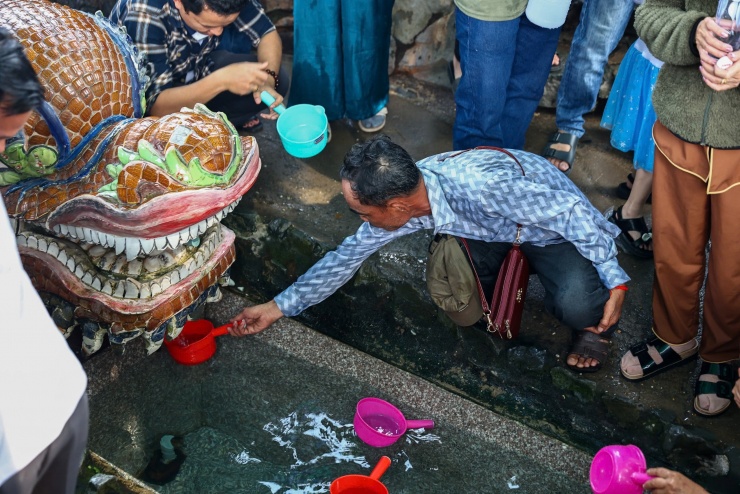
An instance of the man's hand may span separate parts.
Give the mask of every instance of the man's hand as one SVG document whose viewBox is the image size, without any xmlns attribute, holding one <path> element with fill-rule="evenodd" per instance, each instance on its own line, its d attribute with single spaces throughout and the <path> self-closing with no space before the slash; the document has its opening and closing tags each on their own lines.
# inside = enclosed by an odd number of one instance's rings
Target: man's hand
<svg viewBox="0 0 740 494">
<path fill-rule="evenodd" d="M 645 483 L 642 487 L 654 494 L 708 494 L 706 490 L 683 475 L 677 472 L 663 468 L 652 468 L 647 470 L 646 474 L 656 477 Z"/>
<path fill-rule="evenodd" d="M 274 300 L 267 303 L 251 307 L 247 307 L 240 313 L 231 319 L 232 326 L 228 331 L 233 336 L 244 336 L 258 333 L 266 329 L 276 321 L 281 318 L 283 314 L 278 307 Z"/>
<path fill-rule="evenodd" d="M 593 333 L 598 334 L 602 333 L 614 325 L 619 321 L 626 291 L 618 289 L 612 289 L 610 292 L 610 297 L 607 301 L 604 307 L 604 312 L 602 317 L 597 326 L 588 327 L 584 329 Z"/>
<path fill-rule="evenodd" d="M 260 95 L 263 90 L 268 92 L 275 100 L 274 104 L 269 105 L 269 113 L 261 113 L 261 116 L 266 119 L 274 120 L 278 118 L 279 114 L 273 109 L 283 103 L 283 98 L 271 85 L 272 78 L 270 77 L 266 85 L 259 89 L 260 90 L 253 93 L 254 99 L 257 104 L 261 104 L 262 102 L 261 95 Z"/>
<path fill-rule="evenodd" d="M 740 369 L 738 369 L 738 375 L 739 379 L 736 381 L 732 391 L 734 398 L 734 400 L 737 406 L 740 407 Z"/>
<path fill-rule="evenodd" d="M 257 93 L 266 85 L 268 80 L 271 76 L 263 70 L 268 67 L 268 62 L 240 62 L 227 65 L 217 70 L 214 74 L 218 74 L 221 79 L 224 89 L 238 95 L 245 95 L 251 93 Z"/>
</svg>

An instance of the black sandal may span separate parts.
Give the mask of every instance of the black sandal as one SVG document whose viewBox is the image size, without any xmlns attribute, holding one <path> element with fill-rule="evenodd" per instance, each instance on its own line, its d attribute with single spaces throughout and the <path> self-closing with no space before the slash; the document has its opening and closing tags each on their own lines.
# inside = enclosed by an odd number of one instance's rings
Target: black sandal
<svg viewBox="0 0 740 494">
<path fill-rule="evenodd" d="M 606 362 L 611 341 L 608 337 L 590 332 L 586 331 L 579 331 L 574 336 L 573 345 L 566 358 L 566 366 L 572 371 L 579 373 L 593 373 L 599 371 Z M 567 363 L 567 357 L 574 355 L 586 359 L 590 358 L 598 360 L 598 365 L 586 367 L 577 367 L 577 365 L 571 365 Z"/>
<path fill-rule="evenodd" d="M 631 172 L 627 177 L 627 181 L 623 182 L 619 184 L 616 190 L 616 195 L 621 199 L 628 200 L 634 183 L 634 176 Z M 646 201 L 647 205 L 652 203 L 652 194 L 650 194 Z"/>
<path fill-rule="evenodd" d="M 653 254 L 652 250 L 642 248 L 643 245 L 652 245 L 652 232 L 647 226 L 644 217 L 626 219 L 622 217 L 622 205 L 618 208 L 608 210 L 605 215 L 608 221 L 614 224 L 620 228 L 621 232 L 615 241 L 618 247 L 627 254 L 642 258 L 652 258 Z M 628 232 L 635 231 L 639 233 L 640 237 L 633 239 Z"/>
<path fill-rule="evenodd" d="M 702 362 L 701 368 L 699 376 L 710 374 L 719 377 L 717 382 L 701 381 L 697 378 L 694 395 L 694 410 L 701 415 L 709 417 L 720 415 L 729 408 L 734 398 L 732 392 L 734 384 L 738 377 L 736 367 L 729 363 L 714 363 Z M 728 400 L 726 406 L 714 411 L 710 411 L 700 407 L 698 398 L 700 394 L 715 395 L 719 398 Z"/>
<path fill-rule="evenodd" d="M 671 346 L 653 335 L 645 341 L 630 348 L 629 352 L 638 359 L 642 369 L 642 375 L 629 375 L 620 367 L 621 374 L 628 380 L 636 382 L 652 377 L 672 367 L 687 363 L 697 356 L 698 352 L 698 344 L 692 349 L 681 354 L 673 350 Z M 648 352 L 648 346 L 653 346 L 663 359 L 658 365 Z"/>
<path fill-rule="evenodd" d="M 551 158 L 568 163 L 569 168 L 562 172 L 568 175 L 572 170 L 576 152 L 576 149 L 579 138 L 575 135 L 571 133 L 563 131 L 557 131 L 549 136 L 548 141 L 541 154 L 544 158 Z M 564 144 L 569 145 L 569 150 L 565 151 L 557 150 L 552 147 L 556 144 Z"/>
</svg>

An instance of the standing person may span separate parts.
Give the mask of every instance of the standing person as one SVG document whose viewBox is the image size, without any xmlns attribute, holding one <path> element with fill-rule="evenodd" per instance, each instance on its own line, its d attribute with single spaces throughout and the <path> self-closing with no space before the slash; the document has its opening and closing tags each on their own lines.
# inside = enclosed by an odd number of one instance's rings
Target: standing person
<svg viewBox="0 0 740 494">
<path fill-rule="evenodd" d="M 623 35 L 633 10 L 633 0 L 584 0 L 579 23 L 574 34 L 558 93 L 556 112 L 556 121 L 557 131 L 550 136 L 542 154 L 563 172 L 569 173 L 574 163 L 577 143 L 584 133 L 584 115 L 594 108 L 603 77 L 605 65 L 611 52 L 615 49 Z"/>
<path fill-rule="evenodd" d="M 460 64 L 462 75 L 455 94 L 456 116 L 453 131 L 453 149 L 459 150 L 488 145 L 522 150 L 525 142 L 525 135 L 544 90 L 558 42 L 560 28 L 550 29 L 538 26 L 529 20 L 525 14 L 528 0 L 515 0 L 504 2 L 497 0 L 456 0 L 456 39 L 459 44 Z"/>
<path fill-rule="evenodd" d="M 306 0 L 296 0 L 294 4 L 294 47 L 293 86 L 290 97 L 290 105 L 304 103 L 324 106 L 329 121 L 345 118 L 356 120 L 360 129 L 365 132 L 376 132 L 382 129 L 386 123 L 389 92 L 388 61 L 391 35 L 391 17 L 394 0 L 324 0 L 317 2 Z"/>
<path fill-rule="evenodd" d="M 64 338 L 48 314 L 21 263 L 14 232 L 8 220 L 4 203 L 0 200 L 0 248 L 3 254 L 0 258 L 0 312 L 4 319 L 0 332 L 0 494 L 37 493 L 73 493 L 87 441 L 88 427 L 87 378 L 80 364 L 70 350 Z M 44 92 L 22 47 L 7 30 L 0 29 L 0 149 L 0 163 L 7 140 L 18 134 L 33 111 L 44 102 Z"/>
<path fill-rule="evenodd" d="M 328 254 L 271 302 L 245 309 L 232 320 L 235 324 L 229 332 L 239 336 L 261 332 L 284 315 L 294 316 L 327 298 L 349 280 L 369 256 L 396 238 L 424 229 L 468 239 L 477 271 L 488 294 L 492 291 L 500 265 L 517 235 L 517 225 L 521 224 L 522 249 L 545 288 L 545 305 L 556 317 L 573 331 L 574 343 L 567 357 L 567 367 L 577 372 L 593 372 L 602 368 L 608 353 L 609 339 L 618 322 L 629 278 L 618 264 L 613 239 L 620 232 L 594 208 L 576 186 L 541 157 L 522 151 L 513 152 L 527 174 L 505 153 L 497 150 L 481 149 L 432 156 L 415 163 L 405 150 L 382 135 L 353 146 L 346 156 L 340 173 L 343 195 L 348 205 L 364 222 L 353 236 L 348 237 L 335 251 Z"/>
<path fill-rule="evenodd" d="M 732 362 L 740 357 L 740 240 L 736 221 L 740 214 L 740 124 L 736 111 L 740 104 L 740 62 L 722 70 L 715 62 L 725 56 L 737 61 L 739 54 L 724 40 L 730 34 L 714 22 L 717 0 L 647 0 L 637 11 L 635 25 L 640 37 L 657 57 L 664 61 L 653 94 L 653 102 L 658 120 L 652 130 L 656 145 L 653 188 L 653 218 L 655 274 L 653 289 L 653 335 L 644 342 L 631 348 L 622 358 L 621 372 L 628 380 L 642 380 L 688 360 L 698 353 L 703 361 L 695 390 L 694 408 L 697 413 L 708 416 L 719 415 L 731 405 L 737 372 Z M 697 342 L 699 314 L 703 314 L 701 342 Z M 699 293 L 704 282 L 703 312 Z"/>
<path fill-rule="evenodd" d="M 264 89 L 276 99 L 271 108 L 279 105 L 288 90 L 289 80 L 287 72 L 281 67 L 282 43 L 274 26 L 256 0 L 118 0 L 110 15 L 111 22 L 125 27 L 139 51 L 144 54 L 149 81 L 145 91 L 147 102 L 147 115 L 161 116 L 177 112 L 184 107 L 192 108 L 196 103 L 206 104 L 211 110 L 224 112 L 235 126 L 253 132 L 262 129 L 258 113 L 265 108 L 259 95 Z M 278 115 L 273 111 L 261 115 L 274 120 Z"/>
<path fill-rule="evenodd" d="M 651 197 L 652 185 L 652 175 L 655 145 L 652 136 L 652 128 L 656 120 L 656 116 L 652 103 L 652 94 L 662 62 L 652 55 L 642 40 L 638 38 L 630 47 L 622 61 L 603 114 L 601 126 L 611 130 L 611 145 L 623 152 L 633 151 L 633 163 L 636 171 L 630 187 L 621 183 L 618 192 L 623 188 L 627 188 L 626 204 L 607 212 L 607 218 L 623 231 L 617 239 L 617 245 L 626 253 L 637 257 L 652 258 L 652 234 L 645 221 L 643 211 L 646 204 Z M 634 3 L 641 4 L 641 0 Z"/>
</svg>

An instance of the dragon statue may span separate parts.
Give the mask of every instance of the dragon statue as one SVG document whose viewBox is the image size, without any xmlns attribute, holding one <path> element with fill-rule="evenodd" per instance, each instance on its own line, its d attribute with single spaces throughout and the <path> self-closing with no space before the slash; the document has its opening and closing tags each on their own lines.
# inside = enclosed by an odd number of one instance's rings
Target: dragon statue
<svg viewBox="0 0 740 494">
<path fill-rule="evenodd" d="M 219 223 L 255 182 L 261 166 L 258 147 L 253 137 L 241 137 L 225 116 L 201 105 L 160 118 L 143 116 L 145 111 L 143 63 L 124 31 L 110 24 L 101 14 L 91 15 L 44 0 L 1 0 L 0 25 L 14 33 L 24 47 L 46 91 L 46 102 L 27 122 L 20 137 L 9 142 L 5 153 L 0 155 L 0 189 L 17 236 L 17 243 L 25 268 L 60 329 L 68 336 L 80 327 L 83 353 L 89 355 L 100 349 L 107 335 L 110 343 L 122 345 L 143 334 L 149 354 L 156 351 L 165 338 L 175 338 L 196 308 L 220 298 L 220 286 L 230 284 L 229 269 L 235 258 L 234 233 Z"/>
</svg>

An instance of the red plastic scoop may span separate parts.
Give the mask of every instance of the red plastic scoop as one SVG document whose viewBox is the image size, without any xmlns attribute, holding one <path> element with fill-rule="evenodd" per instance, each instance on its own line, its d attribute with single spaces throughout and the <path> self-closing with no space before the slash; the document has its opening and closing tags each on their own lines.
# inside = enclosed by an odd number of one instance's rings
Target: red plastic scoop
<svg viewBox="0 0 740 494">
<path fill-rule="evenodd" d="M 391 461 L 389 457 L 383 455 L 369 476 L 354 474 L 342 476 L 334 480 L 330 486 L 330 494 L 388 494 L 388 490 L 379 480 L 380 478 L 390 465 Z"/>
<path fill-rule="evenodd" d="M 164 343 L 170 353 L 177 363 L 188 365 L 196 365 L 204 362 L 213 356 L 216 350 L 215 337 L 228 334 L 228 330 L 232 325 L 228 324 L 215 328 L 211 322 L 204 319 L 187 321 L 178 338 L 171 340 L 165 339 Z"/>
</svg>

